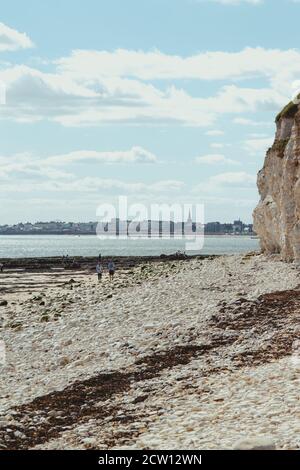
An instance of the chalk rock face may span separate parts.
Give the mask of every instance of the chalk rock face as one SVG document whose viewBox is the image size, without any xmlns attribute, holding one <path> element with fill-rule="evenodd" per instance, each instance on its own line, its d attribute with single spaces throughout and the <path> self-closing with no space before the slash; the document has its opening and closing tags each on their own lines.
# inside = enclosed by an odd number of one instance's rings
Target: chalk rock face
<svg viewBox="0 0 300 470">
<path fill-rule="evenodd" d="M 258 187 L 261 199 L 254 212 L 254 228 L 260 238 L 262 251 L 267 254 L 280 253 L 283 259 L 287 261 L 300 261 L 300 105 L 291 101 L 276 118 L 277 129 L 274 144 L 267 152 L 263 168 L 258 175 Z"/>
</svg>

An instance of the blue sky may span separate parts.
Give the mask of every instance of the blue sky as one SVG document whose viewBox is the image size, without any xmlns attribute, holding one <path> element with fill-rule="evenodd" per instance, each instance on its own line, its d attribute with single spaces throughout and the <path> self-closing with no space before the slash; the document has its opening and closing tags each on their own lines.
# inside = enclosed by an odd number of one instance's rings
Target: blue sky
<svg viewBox="0 0 300 470">
<path fill-rule="evenodd" d="M 62 0 L 12 0 L 1 7 L 0 30 L 0 84 L 6 91 L 6 103 L 0 106 L 0 223 L 54 219 L 75 220 L 95 220 L 98 203 L 115 202 L 118 195 L 128 195 L 130 200 L 147 204 L 154 202 L 204 203 L 206 221 L 229 221 L 240 217 L 250 223 L 252 211 L 258 199 L 255 180 L 257 171 L 262 167 L 265 152 L 274 138 L 274 118 L 282 106 L 296 94 L 300 87 L 299 15 L 300 3 L 293 0 L 112 0 Z"/>
</svg>

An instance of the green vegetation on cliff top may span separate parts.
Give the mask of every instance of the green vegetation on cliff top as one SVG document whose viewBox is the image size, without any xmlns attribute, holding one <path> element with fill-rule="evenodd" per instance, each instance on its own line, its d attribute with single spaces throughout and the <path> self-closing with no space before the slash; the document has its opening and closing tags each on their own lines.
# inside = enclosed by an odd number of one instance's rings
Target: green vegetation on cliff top
<svg viewBox="0 0 300 470">
<path fill-rule="evenodd" d="M 288 103 L 276 117 L 276 120 L 275 118 L 276 123 L 282 118 L 293 118 L 297 112 L 298 110 L 298 104 L 296 104 L 292 101 Z M 300 94 L 298 94 L 296 99 L 300 99 Z"/>
</svg>

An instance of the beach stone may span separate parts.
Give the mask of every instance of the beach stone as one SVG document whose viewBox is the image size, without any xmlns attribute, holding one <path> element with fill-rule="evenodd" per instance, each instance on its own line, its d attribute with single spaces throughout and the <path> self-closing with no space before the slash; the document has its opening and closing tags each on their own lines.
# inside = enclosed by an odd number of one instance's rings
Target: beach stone
<svg viewBox="0 0 300 470">
<path fill-rule="evenodd" d="M 234 445 L 233 450 L 276 450 L 276 445 L 273 439 L 272 438 L 264 437 L 260 437 L 256 438 L 247 438 L 241 439 Z"/>
<path fill-rule="evenodd" d="M 64 366 L 70 363 L 70 358 L 66 356 L 64 356 L 58 360 L 58 365 L 60 366 Z"/>
<path fill-rule="evenodd" d="M 156 328 L 156 325 L 154 324 L 146 324 L 144 327 L 144 328 L 147 332 L 147 330 L 152 330 Z"/>
<path fill-rule="evenodd" d="M 14 434 L 15 437 L 18 438 L 25 439 L 26 436 L 21 432 L 19 431 L 15 431 Z"/>
<path fill-rule="evenodd" d="M 60 416 L 61 414 L 61 413 L 55 410 L 52 410 L 48 412 L 48 416 L 51 418 L 56 418 Z"/>
<path fill-rule="evenodd" d="M 97 440 L 94 438 L 86 438 L 82 440 L 83 444 L 87 447 L 93 447 L 97 446 Z"/>
<path fill-rule="evenodd" d="M 8 305 L 8 301 L 6 300 L 1 300 L 0 303 L 0 307 L 7 306 Z"/>
</svg>

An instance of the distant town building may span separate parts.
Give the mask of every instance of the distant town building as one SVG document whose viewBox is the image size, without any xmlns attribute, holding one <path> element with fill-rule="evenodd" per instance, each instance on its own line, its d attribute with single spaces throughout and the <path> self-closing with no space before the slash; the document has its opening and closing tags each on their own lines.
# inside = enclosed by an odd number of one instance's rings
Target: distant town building
<svg viewBox="0 0 300 470">
<path fill-rule="evenodd" d="M 236 220 L 232 223 L 210 222 L 204 225 L 198 224 L 192 221 L 191 212 L 185 222 L 147 220 L 138 222 L 134 222 L 130 220 L 123 221 L 117 218 L 107 222 L 68 222 L 56 221 L 31 223 L 27 222 L 13 225 L 0 225 L 0 235 L 35 234 L 50 234 L 57 235 L 64 234 L 87 235 L 92 235 L 96 233 L 106 235 L 110 234 L 120 236 L 134 235 L 136 237 L 163 237 L 165 234 L 170 236 L 199 234 L 203 233 L 207 235 L 253 235 L 253 224 L 245 224 L 240 220 Z"/>
</svg>

